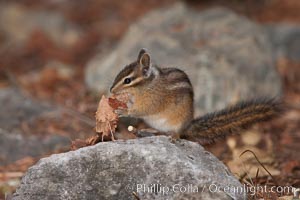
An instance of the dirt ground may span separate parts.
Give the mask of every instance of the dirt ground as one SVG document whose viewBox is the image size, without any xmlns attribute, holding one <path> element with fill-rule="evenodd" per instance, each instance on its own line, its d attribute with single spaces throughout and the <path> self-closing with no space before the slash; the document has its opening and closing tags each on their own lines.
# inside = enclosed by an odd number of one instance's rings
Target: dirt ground
<svg viewBox="0 0 300 200">
<path fill-rule="evenodd" d="M 35 134 L 47 135 L 56 132 L 70 136 L 71 140 L 75 139 L 72 133 L 80 132 L 79 137 L 86 138 L 94 134 L 93 125 L 95 112 L 99 101 L 99 96 L 92 93 L 87 89 L 84 83 L 84 68 L 88 62 L 99 49 L 98 43 L 104 43 L 103 48 L 111 47 L 117 43 L 128 28 L 130 24 L 145 13 L 156 8 L 172 4 L 175 0 L 155 0 L 149 1 L 127 0 L 121 1 L 89 0 L 67 1 L 47 1 L 27 0 L 19 1 L 13 0 L 17 3 L 24 5 L 31 10 L 56 10 L 84 30 L 82 39 L 68 47 L 59 46 L 44 33 L 38 30 L 32 33 L 24 45 L 0 49 L 0 88 L 16 87 L 34 99 L 64 108 L 68 114 L 63 121 L 53 119 L 49 121 L 40 120 L 26 127 L 26 133 L 30 135 L 30 130 L 34 130 Z M 284 86 L 284 100 L 287 104 L 289 109 L 283 116 L 271 122 L 256 126 L 243 136 L 231 137 L 206 148 L 212 152 L 235 172 L 242 182 L 254 185 L 261 184 L 300 187 L 300 131 L 300 63 L 283 58 L 277 61 L 277 68 L 281 76 Z M 260 23 L 287 23 L 300 24 L 300 0 L 232 0 L 228 1 L 220 0 L 204 1 L 188 0 L 188 4 L 196 9 L 203 9 L 216 6 L 225 6 Z M 0 166 L 0 198 L 4 199 L 5 193 L 11 193 L 15 190 L 14 186 L 7 184 L 10 180 L 19 180 L 26 170 L 40 158 L 26 157 L 6 166 Z M 58 60 L 72 66 L 72 76 L 62 76 L 57 70 L 43 67 L 50 60 Z M 241 160 L 246 154 L 252 158 L 246 161 L 251 169 L 242 170 L 235 166 L 242 166 Z M 287 194 L 274 193 L 270 194 L 259 193 L 257 197 L 262 197 L 266 199 L 275 199 L 280 195 L 287 195 Z M 255 154 L 258 160 L 249 151 L 240 157 L 241 152 L 250 148 L 258 149 Z M 78 118 L 86 122 L 84 126 L 76 126 Z M 254 135 L 259 135 L 260 140 L 247 142 Z M 32 73 L 41 78 L 31 80 Z M 260 161 L 267 168 L 268 172 L 259 163 Z"/>
</svg>

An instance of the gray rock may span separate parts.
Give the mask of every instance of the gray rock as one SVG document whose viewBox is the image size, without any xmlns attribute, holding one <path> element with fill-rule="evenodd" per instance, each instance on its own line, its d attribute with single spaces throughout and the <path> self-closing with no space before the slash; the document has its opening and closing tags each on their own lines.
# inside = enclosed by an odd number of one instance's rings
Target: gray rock
<svg viewBox="0 0 300 200">
<path fill-rule="evenodd" d="M 58 135 L 40 136 L 36 136 L 33 129 L 31 135 L 24 134 L 21 127 L 24 122 L 28 123 L 34 120 L 40 116 L 46 113 L 51 111 L 55 111 L 55 108 L 48 106 L 42 104 L 25 97 L 16 90 L 10 88 L 6 89 L 0 89 L 0 103 L 1 107 L 0 112 L 0 165 L 5 165 L 27 156 L 40 156 L 61 149 L 63 149 L 70 144 L 70 140 L 67 137 Z"/>
<path fill-rule="evenodd" d="M 14 132 L 18 132 L 20 126 L 23 121 L 29 121 L 45 112 L 53 110 L 50 106 L 40 104 L 28 98 L 21 94 L 18 90 L 10 88 L 0 89 L 0 105 L 2 105 L 0 111 L 0 128 L 9 131 Z"/>
<path fill-rule="evenodd" d="M 33 135 L 29 136 L 25 136 L 22 134 L 18 134 L 14 132 L 9 132 L 0 128 L 0 166 L 8 164 L 28 156 L 35 157 L 42 156 L 48 154 L 57 150 L 65 150 L 69 147 L 70 143 L 70 139 L 64 136 L 57 135 L 41 136 L 37 136 Z"/>
<path fill-rule="evenodd" d="M 210 153 L 205 151 L 201 146 L 195 143 L 183 140 L 173 143 L 165 136 L 158 136 L 132 140 L 101 143 L 94 146 L 83 148 L 76 151 L 60 154 L 53 155 L 47 158 L 41 159 L 37 164 L 30 168 L 22 180 L 22 183 L 13 196 L 13 200 L 20 200 L 61 199 L 66 200 L 70 199 L 74 200 L 78 199 L 82 200 L 89 199 L 136 199 L 131 192 L 136 192 L 140 199 L 245 199 L 244 193 L 230 191 L 228 187 L 237 188 L 242 186 L 234 176 L 229 172 L 227 168 Z M 214 192 L 216 186 L 220 187 L 221 192 Z M 179 187 L 187 192 L 178 192 Z M 145 187 L 145 192 L 141 188 Z M 174 187 L 174 191 L 170 190 Z"/>
<path fill-rule="evenodd" d="M 178 67 L 186 71 L 192 80 L 195 92 L 195 104 L 198 111 L 206 112 L 222 108 L 226 105 L 235 101 L 240 98 L 244 99 L 259 96 L 273 96 L 281 94 L 281 82 L 273 64 L 272 46 L 265 29 L 244 17 L 238 15 L 229 10 L 222 8 L 216 8 L 200 12 L 195 11 L 178 2 L 172 7 L 165 9 L 160 9 L 147 14 L 130 27 L 127 33 L 116 48 L 107 54 L 100 54 L 90 61 L 87 67 L 86 74 L 86 83 L 91 89 L 99 91 L 107 91 L 114 77 L 122 67 L 136 59 L 139 49 L 143 47 L 147 48 L 155 62 L 161 66 Z"/>
<path fill-rule="evenodd" d="M 279 58 L 284 58 L 292 60 L 298 62 L 300 61 L 300 26 L 298 25 L 286 24 L 268 24 L 270 25 L 266 25 L 266 29 L 268 32 L 270 36 L 273 45 L 276 58 L 281 59 Z"/>
</svg>

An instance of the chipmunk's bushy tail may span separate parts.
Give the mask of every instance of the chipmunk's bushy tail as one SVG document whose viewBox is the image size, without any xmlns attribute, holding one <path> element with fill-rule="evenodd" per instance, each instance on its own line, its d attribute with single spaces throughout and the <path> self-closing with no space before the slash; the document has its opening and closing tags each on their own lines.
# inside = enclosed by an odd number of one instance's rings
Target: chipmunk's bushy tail
<svg viewBox="0 0 300 200">
<path fill-rule="evenodd" d="M 199 117 L 191 121 L 181 132 L 180 138 L 198 142 L 201 144 L 208 144 L 213 142 L 218 139 L 234 133 L 238 133 L 243 130 L 256 123 L 264 121 L 271 119 L 279 114 L 283 112 L 283 106 L 281 102 L 275 99 L 258 99 L 254 100 L 241 102 L 235 105 L 217 112 L 207 114 Z"/>
</svg>

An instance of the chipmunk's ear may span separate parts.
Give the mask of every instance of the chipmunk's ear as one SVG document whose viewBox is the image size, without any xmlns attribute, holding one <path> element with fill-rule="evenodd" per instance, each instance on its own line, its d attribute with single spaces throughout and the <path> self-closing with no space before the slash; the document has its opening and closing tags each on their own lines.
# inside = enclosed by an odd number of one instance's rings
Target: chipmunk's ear
<svg viewBox="0 0 300 200">
<path fill-rule="evenodd" d="M 151 61 L 150 56 L 146 51 L 145 49 L 141 49 L 138 57 L 138 61 L 140 65 L 143 69 L 143 72 L 147 72 L 149 69 L 151 65 Z"/>
<path fill-rule="evenodd" d="M 137 60 L 140 64 L 141 57 L 142 59 L 143 54 L 147 53 L 147 50 L 144 48 L 142 48 L 139 52 Z"/>
<path fill-rule="evenodd" d="M 140 60 L 140 64 L 143 68 L 148 69 L 150 68 L 151 60 L 150 59 L 150 55 L 147 53 L 143 54 L 143 55 Z"/>
</svg>

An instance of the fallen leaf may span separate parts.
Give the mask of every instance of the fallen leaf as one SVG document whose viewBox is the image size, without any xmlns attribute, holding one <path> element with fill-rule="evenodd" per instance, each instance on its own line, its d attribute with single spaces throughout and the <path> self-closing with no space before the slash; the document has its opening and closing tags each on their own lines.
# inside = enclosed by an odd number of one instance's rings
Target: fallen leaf
<svg viewBox="0 0 300 200">
<path fill-rule="evenodd" d="M 112 108 L 117 109 L 121 108 L 122 109 L 127 109 L 127 107 L 126 103 L 123 102 L 118 100 L 119 99 L 113 98 L 109 98 L 108 101 L 109 104 Z"/>
<path fill-rule="evenodd" d="M 127 104 L 129 101 L 129 95 L 126 93 L 122 93 L 120 94 L 111 96 L 109 99 L 109 104 L 112 108 L 117 109 L 128 109 Z"/>
<path fill-rule="evenodd" d="M 98 106 L 95 117 L 96 117 L 96 131 L 98 134 L 89 138 L 85 140 L 79 139 L 72 141 L 71 146 L 71 150 L 75 150 L 83 147 L 90 146 L 96 144 L 101 141 L 103 141 L 104 136 L 111 136 L 112 140 L 114 140 L 114 135 L 119 117 L 118 116 L 115 112 L 115 110 L 120 109 L 127 109 L 128 95 L 126 94 L 120 94 L 122 95 L 113 96 L 109 98 L 107 98 L 103 95 L 98 105 Z"/>
<path fill-rule="evenodd" d="M 77 140 L 72 141 L 71 146 L 71 150 L 76 150 L 84 147 L 93 145 L 97 144 L 100 140 L 100 136 L 99 135 L 95 135 L 95 136 L 90 137 L 85 140 L 79 139 L 75 139 Z"/>
<path fill-rule="evenodd" d="M 71 142 L 71 148 L 69 149 L 73 150 L 76 150 L 83 147 L 88 146 L 86 141 L 85 140 L 77 139 Z"/>
<path fill-rule="evenodd" d="M 117 126 L 118 119 L 118 115 L 114 112 L 115 109 L 110 106 L 108 99 L 103 95 L 99 103 L 96 113 L 96 132 L 102 134 L 102 141 L 104 136 L 108 136 L 111 135 L 112 139 L 113 140 L 114 140 L 113 133 L 114 133 Z"/>
</svg>

